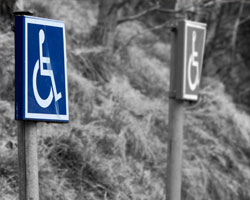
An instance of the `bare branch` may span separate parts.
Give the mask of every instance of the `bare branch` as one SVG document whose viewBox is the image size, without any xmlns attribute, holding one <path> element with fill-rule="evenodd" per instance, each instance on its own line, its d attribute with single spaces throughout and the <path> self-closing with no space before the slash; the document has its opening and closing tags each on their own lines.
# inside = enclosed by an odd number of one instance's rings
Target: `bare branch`
<svg viewBox="0 0 250 200">
<path fill-rule="evenodd" d="M 127 21 L 132 21 L 137 19 L 141 17 L 146 15 L 151 12 L 159 9 L 159 5 L 157 3 L 157 5 L 146 10 L 142 11 L 142 12 L 135 15 L 124 18 L 117 21 L 117 24 L 120 24 Z"/>
<path fill-rule="evenodd" d="M 218 2 L 223 4 L 232 3 L 243 3 L 238 0 L 223 0 L 220 2 Z M 243 4 L 250 4 L 250 2 L 248 1 L 244 1 Z"/>
<path fill-rule="evenodd" d="M 123 18 L 118 20 L 117 23 L 118 24 L 119 24 L 123 23 L 127 21 L 131 21 L 136 20 L 152 12 L 157 11 L 166 13 L 170 14 L 174 14 L 184 12 L 193 8 L 196 5 L 191 4 L 179 9 L 174 10 L 172 9 L 167 9 L 161 8 L 159 4 L 156 4 L 156 5 L 135 15 Z M 212 0 L 204 5 L 203 5 L 204 7 L 207 6 L 211 5 Z"/>
<path fill-rule="evenodd" d="M 249 21 L 250 20 L 250 16 L 241 21 L 239 25 L 241 25 Z"/>
<path fill-rule="evenodd" d="M 143 32 L 138 32 L 130 37 L 128 41 L 124 44 L 120 46 L 121 47 L 117 49 L 116 52 L 119 52 L 128 46 L 132 41 L 140 36 L 144 35 L 145 34 L 144 30 Z M 172 27 L 169 21 L 166 22 L 161 24 L 152 27 L 146 30 L 150 31 L 157 30 L 164 28 L 168 28 L 171 29 Z"/>
<path fill-rule="evenodd" d="M 175 10 L 171 9 L 167 9 L 161 8 L 159 4 L 157 4 L 154 6 L 135 15 L 126 17 L 118 20 L 117 23 L 118 24 L 119 24 L 123 23 L 127 21 L 131 21 L 136 20 L 152 12 L 157 11 L 166 13 L 171 14 L 182 13 L 189 10 L 192 10 L 195 6 L 208 7 L 214 4 L 214 1 L 212 0 L 209 1 L 205 3 L 204 2 L 200 2 L 196 4 L 190 4 L 183 7 Z M 223 0 L 219 2 L 220 4 L 233 3 L 241 3 L 241 5 L 244 4 L 250 4 L 250 2 L 244 1 L 243 2 L 238 0 Z"/>
<path fill-rule="evenodd" d="M 244 4 L 245 0 L 241 0 L 241 2 L 237 17 L 235 22 L 233 31 L 231 44 L 232 46 L 232 51 L 234 52 L 236 44 L 238 29 L 238 28 L 240 24 L 240 19 L 244 8 Z"/>
</svg>

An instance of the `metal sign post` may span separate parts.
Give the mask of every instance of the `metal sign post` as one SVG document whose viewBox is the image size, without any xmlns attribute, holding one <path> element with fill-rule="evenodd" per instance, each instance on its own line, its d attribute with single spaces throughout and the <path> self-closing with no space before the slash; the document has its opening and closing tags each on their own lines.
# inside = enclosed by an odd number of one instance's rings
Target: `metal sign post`
<svg viewBox="0 0 250 200">
<path fill-rule="evenodd" d="M 172 31 L 171 58 L 170 88 L 169 109 L 169 138 L 167 170 L 166 196 L 166 200 L 179 200 L 181 199 L 182 165 L 183 138 L 184 106 L 184 100 L 190 100 L 194 101 L 198 99 L 199 86 L 200 82 L 205 39 L 205 24 L 184 20 L 179 22 L 178 27 Z"/>
<path fill-rule="evenodd" d="M 166 193 L 166 200 L 181 200 L 181 170 L 182 156 L 183 134 L 183 129 L 184 107 L 184 102 L 175 98 L 175 93 L 176 93 L 174 85 L 176 75 L 177 71 L 176 72 L 177 58 L 177 31 L 175 28 L 172 32 L 171 57 L 171 63 L 170 86 L 169 110 L 169 134 L 168 151 L 167 170 Z"/>
<path fill-rule="evenodd" d="M 30 16 L 29 12 L 16 12 L 15 15 L 15 100 L 15 119 L 18 120 L 18 147 L 19 171 L 19 186 L 20 200 L 39 200 L 38 158 L 37 153 L 37 128 L 36 121 L 61 122 L 69 122 L 68 104 L 66 56 L 65 31 L 63 21 L 58 21 Z"/>
<path fill-rule="evenodd" d="M 37 129 L 36 122 L 23 121 L 19 121 L 18 124 L 18 149 L 19 171 L 19 190 L 20 200 L 39 200 L 39 190 L 38 167 L 37 144 Z"/>
<path fill-rule="evenodd" d="M 38 175 L 39 169 L 38 165 L 37 144 L 37 126 L 36 122 L 28 121 L 17 121 L 18 150 L 19 174 L 19 200 L 39 200 L 39 179 Z M 23 11 L 18 12 L 14 12 L 15 16 L 33 15 L 32 13 Z M 15 55 L 19 54 L 20 49 L 15 46 Z M 16 39 L 16 37 L 14 42 L 18 42 Z M 14 30 L 17 28 L 15 26 Z"/>
</svg>

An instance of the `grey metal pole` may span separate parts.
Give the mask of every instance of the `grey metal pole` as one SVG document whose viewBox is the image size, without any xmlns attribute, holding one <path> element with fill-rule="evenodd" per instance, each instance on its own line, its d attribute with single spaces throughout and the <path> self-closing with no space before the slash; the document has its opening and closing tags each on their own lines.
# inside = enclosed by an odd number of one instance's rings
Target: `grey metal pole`
<svg viewBox="0 0 250 200">
<path fill-rule="evenodd" d="M 36 122 L 28 121 L 17 121 L 17 128 L 18 146 L 18 150 L 19 172 L 19 200 L 39 200 L 39 182 L 38 173 L 39 169 L 38 166 L 37 143 L 37 126 Z M 18 0 L 16 3 L 16 9 L 14 15 L 32 15 L 32 13 L 23 11 L 24 7 L 23 0 Z"/>
<path fill-rule="evenodd" d="M 28 121 L 18 121 L 18 149 L 19 171 L 19 190 L 20 200 L 39 200 L 39 188 L 38 167 L 37 144 L 37 127 L 36 122 Z"/>
<path fill-rule="evenodd" d="M 176 54 L 177 48 L 176 50 L 177 40 L 177 31 L 173 31 L 172 34 L 171 64 L 170 85 L 169 113 L 169 142 L 168 151 L 167 170 L 166 193 L 166 200 L 181 200 L 181 184 L 182 154 L 183 138 L 184 104 L 183 100 L 175 99 L 175 82 L 178 80 L 175 80 L 176 67 L 177 59 Z"/>
</svg>

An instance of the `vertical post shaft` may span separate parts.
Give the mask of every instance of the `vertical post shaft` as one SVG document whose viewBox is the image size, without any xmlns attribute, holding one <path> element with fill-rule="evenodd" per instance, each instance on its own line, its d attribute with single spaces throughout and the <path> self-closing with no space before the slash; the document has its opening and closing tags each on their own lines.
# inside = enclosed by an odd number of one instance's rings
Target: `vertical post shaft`
<svg viewBox="0 0 250 200">
<path fill-rule="evenodd" d="M 175 99 L 175 84 L 177 80 L 175 80 L 177 59 L 176 54 L 177 36 L 177 32 L 173 30 L 172 35 L 171 63 L 170 84 L 170 89 L 169 110 L 169 140 L 168 153 L 167 172 L 166 195 L 166 200 L 181 200 L 181 182 L 182 160 L 183 133 L 184 105 L 182 100 Z"/>
<path fill-rule="evenodd" d="M 37 144 L 37 129 L 36 122 L 28 121 L 17 121 L 17 127 L 18 147 L 18 151 L 19 173 L 19 200 L 39 200 L 39 188 L 38 167 Z M 17 0 L 16 5 L 16 11 L 24 11 L 24 4 L 23 0 Z"/>
<path fill-rule="evenodd" d="M 19 121 L 18 124 L 18 148 L 19 170 L 19 190 L 20 200 L 39 200 L 39 190 L 38 167 L 37 144 L 37 129 L 36 122 L 26 121 Z"/>
</svg>

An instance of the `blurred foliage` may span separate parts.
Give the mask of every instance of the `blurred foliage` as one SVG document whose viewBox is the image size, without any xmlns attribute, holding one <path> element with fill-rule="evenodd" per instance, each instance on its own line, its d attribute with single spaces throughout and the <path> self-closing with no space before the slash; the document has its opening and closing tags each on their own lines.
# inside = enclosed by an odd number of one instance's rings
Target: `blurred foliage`
<svg viewBox="0 0 250 200">
<path fill-rule="evenodd" d="M 114 29 L 113 53 L 108 52 L 106 46 L 92 42 L 91 34 L 98 22 L 99 1 L 68 0 L 27 0 L 24 4 L 26 10 L 31 10 L 39 17 L 48 17 L 65 21 L 67 43 L 70 124 L 56 124 L 38 123 L 39 143 L 39 154 L 40 200 L 47 200 L 108 200 L 163 200 L 165 194 L 168 130 L 168 99 L 170 55 L 171 53 L 168 22 L 175 17 L 167 8 L 164 0 L 154 1 L 116 1 L 118 7 L 117 20 L 123 19 L 123 23 L 117 23 Z M 249 3 L 245 1 L 209 0 L 189 1 L 179 0 L 177 17 L 199 20 L 208 24 L 206 53 L 200 101 L 193 105 L 187 103 L 185 115 L 182 200 L 210 200 L 214 199 L 245 200 L 250 198 L 249 186 L 250 182 L 250 151 L 249 98 L 249 55 Z M 0 0 L 1 22 L 0 35 L 0 84 L 0 200 L 18 200 L 17 159 L 17 126 L 14 120 L 14 36 L 11 30 L 11 14 L 5 6 L 12 2 L 10 9 L 14 5 L 12 1 Z M 245 8 L 239 12 L 243 2 Z"/>
<path fill-rule="evenodd" d="M 12 12 L 13 12 L 16 1 L 17 0 L 0 0 L 0 17 L 4 20 L 2 21 L 7 21 L 9 22 L 12 18 L 13 14 L 12 16 Z M 3 28 L 2 26 L 1 28 Z"/>
</svg>

